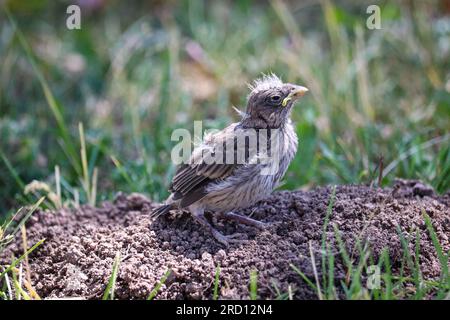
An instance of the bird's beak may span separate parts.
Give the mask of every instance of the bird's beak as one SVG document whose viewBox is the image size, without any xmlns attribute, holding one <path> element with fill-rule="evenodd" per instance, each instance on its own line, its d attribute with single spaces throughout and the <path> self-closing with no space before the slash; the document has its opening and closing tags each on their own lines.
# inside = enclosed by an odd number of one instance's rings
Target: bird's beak
<svg viewBox="0 0 450 320">
<path fill-rule="evenodd" d="M 302 97 L 303 95 L 310 90 L 305 87 L 301 86 L 295 86 L 295 88 L 289 95 L 292 99 L 296 99 Z"/>
<path fill-rule="evenodd" d="M 310 90 L 305 87 L 295 85 L 294 88 L 289 94 L 283 101 L 282 104 L 284 108 L 290 100 L 292 100 L 294 101 L 303 96 L 304 96 L 304 94 Z"/>
</svg>

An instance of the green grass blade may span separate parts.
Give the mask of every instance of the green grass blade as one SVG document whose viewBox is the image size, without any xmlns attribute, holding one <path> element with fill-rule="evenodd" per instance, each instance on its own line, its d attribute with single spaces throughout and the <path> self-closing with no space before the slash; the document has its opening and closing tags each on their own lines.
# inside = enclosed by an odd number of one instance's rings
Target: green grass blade
<svg viewBox="0 0 450 320">
<path fill-rule="evenodd" d="M 12 280 L 16 294 L 16 298 L 17 300 L 21 300 L 23 296 L 24 301 L 25 300 L 31 300 L 30 296 L 24 291 L 19 282 L 17 278 L 16 272 L 13 269 L 12 274 Z"/>
<path fill-rule="evenodd" d="M 118 170 L 123 179 L 125 180 L 130 187 L 132 187 L 134 184 L 130 176 L 120 161 L 113 155 L 111 155 L 110 158 L 112 161 L 114 165 Z"/>
<path fill-rule="evenodd" d="M 258 299 L 257 288 L 257 283 L 258 275 L 256 270 L 252 270 L 250 273 L 250 300 L 256 300 Z"/>
<path fill-rule="evenodd" d="M 394 297 L 393 291 L 392 276 L 391 265 L 389 256 L 389 252 L 387 248 L 384 248 L 381 254 L 380 260 L 383 262 L 385 271 L 383 274 L 383 278 L 385 283 L 385 290 L 384 299 L 388 300 L 392 300 Z"/>
<path fill-rule="evenodd" d="M 328 265 L 328 286 L 326 295 L 328 300 L 335 299 L 336 295 L 335 294 L 334 275 L 335 272 L 334 267 L 334 256 L 330 249 L 328 245 L 327 245 Z"/>
<path fill-rule="evenodd" d="M 349 277 L 349 275 L 351 275 L 353 271 L 353 265 L 344 243 L 340 235 L 339 229 L 338 228 L 336 224 L 333 224 L 334 233 L 337 244 L 343 261 L 347 269 L 347 273 L 346 280 L 347 281 Z"/>
<path fill-rule="evenodd" d="M 0 279 L 8 272 L 12 270 L 15 266 L 32 252 L 46 240 L 44 239 L 43 239 L 39 241 L 29 249 L 21 256 L 13 261 L 10 266 L 3 271 L 0 275 Z"/>
<path fill-rule="evenodd" d="M 409 247 L 409 243 L 403 234 L 403 233 L 400 228 L 400 226 L 397 226 L 397 232 L 399 236 L 407 262 L 408 267 L 411 273 L 414 280 L 414 284 L 416 289 L 416 298 L 421 295 L 419 292 L 421 289 L 422 283 L 420 279 L 420 269 L 418 269 L 418 264 L 413 260 Z M 417 245 L 419 244 L 416 244 L 416 251 L 417 249 Z M 418 259 L 418 256 L 415 258 Z"/>
<path fill-rule="evenodd" d="M 290 267 L 306 282 L 316 293 L 317 291 L 317 286 L 302 272 L 294 265 L 292 264 L 290 264 Z"/>
<path fill-rule="evenodd" d="M 404 235 L 399 225 L 397 225 L 397 231 L 405 256 L 407 260 L 408 268 L 411 270 L 409 271 L 414 271 L 414 262 L 412 258 L 411 254 L 409 250 L 409 244 Z"/>
<path fill-rule="evenodd" d="M 441 281 L 443 285 L 443 290 L 450 290 L 450 279 L 448 263 L 449 263 L 449 259 L 448 255 L 444 254 L 442 247 L 440 244 L 430 218 L 423 209 L 422 213 L 424 217 L 425 223 L 436 251 L 441 267 Z"/>
<path fill-rule="evenodd" d="M 156 296 L 158 293 L 160 289 L 167 279 L 171 273 L 171 271 L 172 270 L 168 269 L 160 280 L 155 287 L 151 292 L 147 299 L 148 300 L 153 300 Z"/>
<path fill-rule="evenodd" d="M 112 272 L 106 288 L 102 297 L 102 300 L 106 300 L 111 299 L 109 300 L 114 300 L 114 296 L 115 286 L 119 268 L 120 262 L 121 257 L 120 252 L 117 252 L 113 265 Z"/>
<path fill-rule="evenodd" d="M 217 300 L 218 298 L 218 294 L 219 280 L 221 269 L 220 270 L 220 265 L 217 265 L 215 273 L 214 287 L 213 292 L 213 300 Z"/>
<path fill-rule="evenodd" d="M 11 234 L 16 234 L 18 231 L 26 222 L 37 209 L 45 199 L 45 197 L 41 197 L 32 207 L 22 219 L 19 223 L 13 230 Z"/>
<path fill-rule="evenodd" d="M 361 294 L 363 291 L 363 287 L 361 282 L 361 278 L 362 272 L 364 268 L 367 264 L 367 260 L 369 259 L 370 255 L 370 251 L 367 245 L 363 247 L 359 246 L 359 261 L 351 276 L 351 284 L 349 289 L 350 295 L 346 297 L 349 299 L 361 298 Z"/>
<path fill-rule="evenodd" d="M 81 145 L 80 150 L 80 154 L 82 167 L 83 179 L 83 187 L 85 190 L 87 198 L 89 203 L 91 202 L 91 196 L 90 179 L 89 174 L 87 157 L 86 142 L 84 132 L 83 124 L 81 121 L 78 126 L 79 131 L 80 145 Z"/>
</svg>

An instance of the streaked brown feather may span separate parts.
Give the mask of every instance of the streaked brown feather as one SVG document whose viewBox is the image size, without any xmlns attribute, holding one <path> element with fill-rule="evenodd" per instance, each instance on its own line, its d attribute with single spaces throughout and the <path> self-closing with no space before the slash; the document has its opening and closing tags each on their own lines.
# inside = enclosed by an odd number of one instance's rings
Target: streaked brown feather
<svg viewBox="0 0 450 320">
<path fill-rule="evenodd" d="M 208 136 L 205 140 L 204 145 L 195 149 L 189 161 L 189 164 L 183 164 L 179 166 L 173 179 L 169 189 L 174 195 L 174 200 L 180 200 L 180 207 L 185 207 L 202 198 L 206 195 L 205 188 L 209 183 L 220 181 L 230 176 L 238 165 L 236 164 L 220 164 L 210 161 L 217 146 L 222 146 L 226 138 L 230 137 L 234 140 L 233 136 L 230 132 L 234 131 L 236 124 L 234 124 L 213 135 Z M 238 152 L 234 149 L 234 153 Z"/>
</svg>

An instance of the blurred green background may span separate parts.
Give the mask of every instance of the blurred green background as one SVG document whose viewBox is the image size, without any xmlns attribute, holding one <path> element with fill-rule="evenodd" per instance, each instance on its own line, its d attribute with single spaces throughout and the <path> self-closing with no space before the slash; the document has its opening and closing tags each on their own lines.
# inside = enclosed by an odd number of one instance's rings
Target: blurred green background
<svg viewBox="0 0 450 320">
<path fill-rule="evenodd" d="M 171 148 L 177 143 L 170 140 L 172 130 L 181 127 L 193 130 L 193 120 L 205 120 L 204 128 L 221 128 L 238 118 L 231 105 L 243 109 L 248 91 L 246 84 L 265 72 L 275 72 L 284 80 L 307 86 L 311 92 L 297 107 L 293 115 L 300 139 L 300 149 L 285 178 L 282 188 L 293 189 L 332 183 L 377 183 L 382 161 L 383 185 L 389 185 L 395 177 L 422 179 L 442 193 L 450 189 L 450 1 L 172 1 L 113 1 L 103 0 L 30 1 L 6 1 L 7 10 L 0 9 L 0 212 L 5 213 L 44 194 L 50 196 L 49 206 L 58 204 L 57 197 L 66 202 L 96 202 L 113 197 L 116 192 L 142 192 L 159 201 L 168 195 L 166 190 L 174 171 L 170 158 Z M 81 30 L 68 30 L 66 9 L 71 3 L 81 6 Z M 367 7 L 376 3 L 381 9 L 381 30 L 370 30 L 366 27 Z M 44 182 L 26 187 L 33 180 Z M 81 141 L 79 123 L 83 124 Z"/>
</svg>

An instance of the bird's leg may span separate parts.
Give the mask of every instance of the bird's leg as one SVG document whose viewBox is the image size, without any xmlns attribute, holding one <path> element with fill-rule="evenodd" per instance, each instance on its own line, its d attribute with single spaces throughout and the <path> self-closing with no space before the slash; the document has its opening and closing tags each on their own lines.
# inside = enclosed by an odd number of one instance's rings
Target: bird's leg
<svg viewBox="0 0 450 320">
<path fill-rule="evenodd" d="M 199 208 L 195 208 L 193 211 L 191 207 L 191 212 L 194 218 L 203 226 L 208 229 L 215 239 L 222 244 L 227 247 L 229 246 L 229 243 L 234 242 L 243 242 L 243 240 L 238 239 L 234 239 L 235 237 L 240 236 L 240 234 L 236 234 L 230 235 L 227 236 L 222 234 L 222 233 L 212 226 L 210 222 L 205 218 L 204 214 L 204 210 Z"/>
<path fill-rule="evenodd" d="M 223 212 L 219 215 L 223 218 L 236 221 L 236 222 L 244 224 L 255 227 L 262 230 L 266 228 L 267 224 L 262 222 L 243 215 L 232 213 L 234 212 Z"/>
</svg>

